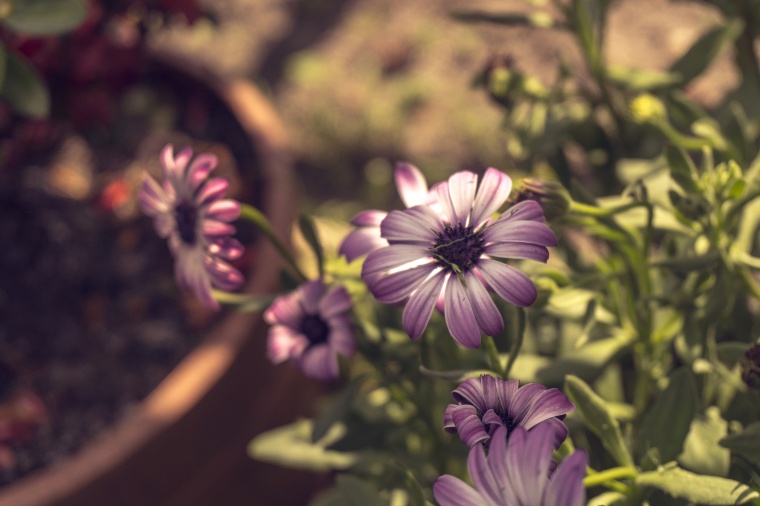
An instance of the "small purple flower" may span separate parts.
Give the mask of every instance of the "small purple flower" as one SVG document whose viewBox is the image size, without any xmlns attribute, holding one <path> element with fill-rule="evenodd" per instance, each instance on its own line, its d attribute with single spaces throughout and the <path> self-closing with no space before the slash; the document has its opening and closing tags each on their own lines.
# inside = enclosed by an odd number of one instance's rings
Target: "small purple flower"
<svg viewBox="0 0 760 506">
<path fill-rule="evenodd" d="M 212 295 L 212 285 L 230 291 L 239 288 L 244 280 L 242 274 L 225 260 L 233 260 L 242 256 L 243 246 L 231 236 L 235 233 L 235 227 L 229 224 L 240 215 L 240 205 L 237 201 L 222 198 L 229 185 L 227 179 L 207 177 L 217 164 L 217 157 L 208 153 L 199 154 L 189 163 L 192 157 L 192 150 L 186 147 L 174 158 L 172 145 L 168 145 L 160 152 L 164 178 L 161 186 L 145 173 L 137 199 L 143 212 L 154 219 L 155 228 L 159 236 L 168 240 L 169 247 L 175 259 L 175 275 L 179 284 L 192 292 L 207 307 L 217 309 L 219 305 Z"/>
<path fill-rule="evenodd" d="M 562 392 L 554 388 L 549 389 L 539 384 L 529 384 L 519 387 L 519 380 L 504 380 L 488 375 L 482 375 L 478 378 L 469 378 L 464 381 L 451 393 L 457 404 L 450 404 L 446 409 L 444 416 L 444 430 L 453 434 L 458 433 L 462 441 L 470 447 L 488 442 L 500 427 L 504 427 L 510 433 L 519 427 L 532 432 L 538 426 L 547 425 L 553 427 L 554 435 L 554 445 L 557 449 L 566 438 L 568 431 L 561 419 L 576 407 Z"/>
<path fill-rule="evenodd" d="M 427 205 L 418 205 L 403 211 L 393 211 L 380 223 L 381 236 L 390 245 L 370 252 L 363 265 L 362 276 L 369 289 L 381 303 L 397 303 L 406 301 L 402 322 L 405 330 L 412 339 L 420 338 L 440 297 L 443 297 L 443 309 L 449 332 L 461 344 L 471 349 L 480 346 L 481 333 L 494 336 L 503 330 L 504 322 L 495 304 L 488 293 L 488 287 L 512 304 L 523 307 L 531 305 L 537 297 L 536 287 L 525 274 L 513 267 L 492 258 L 530 259 L 543 262 L 548 260 L 548 246 L 557 246 L 556 237 L 546 225 L 542 210 L 538 202 L 528 201 L 513 206 L 492 222 L 490 218 L 508 198 L 512 185 L 509 176 L 489 167 L 476 194 L 478 175 L 468 171 L 458 172 L 434 187 L 440 212 Z"/>
<path fill-rule="evenodd" d="M 373 210 L 365 210 L 356 215 L 350 222 L 357 228 L 346 236 L 339 247 L 339 254 L 345 256 L 348 263 L 375 250 L 388 245 L 387 241 L 381 237 L 380 224 L 387 215 L 385 211 Z M 399 194 L 406 207 L 410 207 L 421 204 L 435 204 L 435 192 L 429 191 L 424 175 L 414 166 L 408 163 L 402 162 L 396 165 L 394 176 L 396 186 Z"/>
<path fill-rule="evenodd" d="M 335 286 L 327 290 L 322 281 L 317 280 L 304 283 L 292 293 L 277 298 L 264 313 L 265 321 L 273 326 L 269 330 L 267 345 L 269 358 L 274 363 L 280 363 L 288 359 L 292 360 L 309 377 L 325 380 L 339 377 L 337 354 L 349 357 L 354 354 L 356 345 L 350 315 L 353 302 L 343 286 Z"/>
<path fill-rule="evenodd" d="M 444 475 L 438 478 L 433 486 L 433 495 L 440 506 L 582 506 L 585 502 L 585 492 L 583 484 L 588 458 L 584 450 L 579 450 L 567 457 L 557 466 L 552 457 L 552 427 L 542 425 L 529 432 L 518 427 L 508 439 L 506 428 L 502 427 L 496 432 L 487 454 L 484 446 L 478 445 L 471 448 L 468 459 L 468 471 L 475 488 L 452 475 Z"/>
</svg>

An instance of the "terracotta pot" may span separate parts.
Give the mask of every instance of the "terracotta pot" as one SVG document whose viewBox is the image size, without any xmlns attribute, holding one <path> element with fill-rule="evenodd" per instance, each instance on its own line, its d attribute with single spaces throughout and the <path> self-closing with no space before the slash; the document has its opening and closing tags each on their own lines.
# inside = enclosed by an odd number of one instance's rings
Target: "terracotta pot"
<svg viewBox="0 0 760 506">
<path fill-rule="evenodd" d="M 248 441 L 259 432 L 291 421 L 308 406 L 318 387 L 287 366 L 273 368 L 265 358 L 266 327 L 260 315 L 229 313 L 214 327 L 195 350 L 183 360 L 141 404 L 138 409 L 62 463 L 26 477 L 0 491 L 0 505 L 102 505 L 283 504 L 305 504 L 320 478 L 304 473 L 287 475 L 278 469 L 253 462 L 244 454 Z M 225 81 L 207 70 L 169 54 L 153 54 L 154 60 L 173 68 L 214 92 L 226 105 L 248 136 L 258 157 L 265 182 L 261 208 L 284 239 L 294 216 L 291 163 L 284 127 L 274 109 L 253 85 L 243 80 Z M 262 240 L 258 247 L 256 264 L 249 274 L 245 292 L 270 293 L 277 287 L 279 258 L 275 250 Z M 290 485 L 295 478 L 300 482 L 298 487 Z"/>
</svg>

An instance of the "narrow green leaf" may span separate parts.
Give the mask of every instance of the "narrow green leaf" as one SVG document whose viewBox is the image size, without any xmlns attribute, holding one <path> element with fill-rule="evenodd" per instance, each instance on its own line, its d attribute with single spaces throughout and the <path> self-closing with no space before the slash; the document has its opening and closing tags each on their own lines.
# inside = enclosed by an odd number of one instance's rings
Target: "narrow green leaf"
<svg viewBox="0 0 760 506">
<path fill-rule="evenodd" d="M 11 30 L 21 34 L 35 36 L 58 35 L 73 30 L 83 22 L 88 12 L 88 4 L 86 0 L 16 0 L 13 4 L 12 12 L 1 22 Z"/>
<path fill-rule="evenodd" d="M 324 438 L 315 444 L 310 441 L 313 430 L 311 421 L 302 419 L 291 424 L 268 431 L 258 435 L 248 445 L 248 455 L 255 459 L 277 464 L 291 468 L 316 471 L 337 470 L 347 469 L 357 461 L 357 454 L 340 452 L 326 449 L 326 447 L 341 438 L 346 428 L 334 425 Z"/>
<path fill-rule="evenodd" d="M 466 11 L 454 11 L 449 15 L 458 20 L 464 22 L 485 22 L 508 26 L 529 26 L 545 28 L 555 27 L 557 24 L 556 20 L 549 14 L 544 12 L 538 12 L 530 14 L 526 14 L 514 12 L 504 12 Z"/>
<path fill-rule="evenodd" d="M 729 24 L 713 29 L 704 35 L 677 61 L 673 64 L 669 70 L 670 72 L 679 74 L 681 78 L 681 84 L 685 84 L 703 72 L 720 52 L 725 47 L 734 42 L 739 36 L 743 30 L 744 24 L 740 19 L 734 18 Z"/>
<path fill-rule="evenodd" d="M 586 383 L 576 376 L 568 375 L 565 381 L 565 391 L 568 396 L 575 404 L 578 411 L 585 420 L 587 425 L 601 440 L 603 445 L 618 464 L 625 467 L 633 467 L 633 461 L 623 440 L 617 420 L 613 417 L 604 400 L 595 393 Z"/>
<path fill-rule="evenodd" d="M 639 451 L 643 455 L 653 448 L 657 448 L 661 462 L 667 462 L 673 460 L 681 453 L 685 440 L 698 407 L 698 397 L 696 381 L 690 369 L 686 367 L 681 367 L 671 374 L 669 384 L 658 396 L 643 421 L 639 439 Z"/>
<path fill-rule="evenodd" d="M 672 73 L 634 68 L 617 65 L 610 65 L 607 69 L 607 76 L 609 80 L 629 90 L 643 92 L 674 86 L 680 82 L 680 76 Z"/>
<path fill-rule="evenodd" d="M 690 157 L 680 148 L 669 144 L 666 149 L 666 157 L 671 176 L 675 182 L 679 184 L 687 193 L 696 193 L 700 191 L 696 181 L 698 178 L 697 170 Z"/>
<path fill-rule="evenodd" d="M 741 456 L 756 465 L 760 467 L 760 422 L 754 422 L 746 427 L 743 431 L 724 438 L 720 441 L 720 445 Z"/>
<path fill-rule="evenodd" d="M 45 117 L 49 114 L 50 104 L 49 92 L 34 68 L 30 65 L 20 56 L 14 53 L 7 53 L 5 78 L 0 92 L 0 96 L 6 99 L 12 108 L 19 113 L 26 116 L 37 118 Z"/>
<path fill-rule="evenodd" d="M 760 497 L 758 493 L 747 486 L 734 480 L 710 476 L 698 475 L 673 466 L 665 466 L 655 471 L 639 474 L 635 480 L 637 485 L 644 487 L 653 487 L 663 491 L 673 497 L 704 505 L 733 505 L 744 504 L 753 499 Z"/>
<path fill-rule="evenodd" d="M 324 253 L 323 248 L 319 239 L 317 231 L 312 218 L 302 213 L 299 218 L 299 226 L 305 239 L 314 253 L 317 261 L 320 279 L 324 277 Z"/>
</svg>

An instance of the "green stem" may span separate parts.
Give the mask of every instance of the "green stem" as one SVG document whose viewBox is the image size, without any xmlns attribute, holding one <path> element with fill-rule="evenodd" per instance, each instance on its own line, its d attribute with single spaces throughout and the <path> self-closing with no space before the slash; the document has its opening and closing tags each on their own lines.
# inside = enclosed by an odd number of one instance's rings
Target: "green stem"
<svg viewBox="0 0 760 506">
<path fill-rule="evenodd" d="M 518 316 L 516 326 L 516 331 L 513 344 L 509 356 L 508 360 L 502 375 L 504 379 L 508 379 L 508 377 L 520 351 L 523 343 L 526 323 L 525 309 L 517 307 L 517 312 Z"/>
<path fill-rule="evenodd" d="M 489 367 L 496 372 L 502 377 L 506 379 L 506 375 L 501 363 L 497 347 L 496 346 L 493 337 L 489 336 L 485 336 L 482 340 L 483 345 L 487 353 Z"/>
<path fill-rule="evenodd" d="M 634 468 L 628 467 L 616 467 L 587 476 L 583 481 L 584 486 L 587 488 L 603 485 L 615 480 L 636 478 L 637 472 Z"/>
<path fill-rule="evenodd" d="M 232 293 L 219 290 L 213 290 L 213 296 L 221 304 L 232 306 L 237 306 L 242 312 L 255 312 L 260 311 L 266 308 L 271 304 L 275 297 L 274 295 L 259 295 Z"/>
<path fill-rule="evenodd" d="M 273 229 L 268 219 L 257 209 L 247 204 L 242 203 L 240 218 L 248 220 L 256 226 L 269 240 L 278 251 L 293 272 L 300 281 L 305 281 L 308 279 L 298 267 L 294 258 L 290 252 L 277 235 Z"/>
<path fill-rule="evenodd" d="M 573 212 L 582 215 L 598 217 L 609 217 L 627 210 L 648 205 L 644 202 L 632 202 L 609 208 L 603 208 L 572 201 L 570 205 L 570 212 Z"/>
</svg>

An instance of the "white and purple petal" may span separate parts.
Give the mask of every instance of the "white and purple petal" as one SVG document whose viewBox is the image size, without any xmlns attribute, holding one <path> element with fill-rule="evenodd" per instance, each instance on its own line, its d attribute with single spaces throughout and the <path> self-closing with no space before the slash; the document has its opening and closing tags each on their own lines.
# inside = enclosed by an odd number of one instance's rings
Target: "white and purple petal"
<svg viewBox="0 0 760 506">
<path fill-rule="evenodd" d="M 473 204 L 470 224 L 476 229 L 506 202 L 512 187 L 512 182 L 509 176 L 493 168 L 488 168 L 485 173 L 482 180 Z"/>
<path fill-rule="evenodd" d="M 399 194 L 406 207 L 411 207 L 422 204 L 428 204 L 428 188 L 427 183 L 423 175 L 418 168 L 409 163 L 403 162 L 396 163 L 394 174 L 394 178 L 396 187 Z"/>
<path fill-rule="evenodd" d="M 402 317 L 402 324 L 405 330 L 412 340 L 416 340 L 421 336 L 429 321 L 444 284 L 447 278 L 444 276 L 434 274 L 423 282 L 411 296 L 404 309 Z"/>
<path fill-rule="evenodd" d="M 512 304 L 521 307 L 526 307 L 532 305 L 535 301 L 538 295 L 537 289 L 528 276 L 511 266 L 495 261 L 486 259 L 482 259 L 478 262 L 477 267 L 480 273 L 492 289 L 503 298 Z"/>
</svg>

